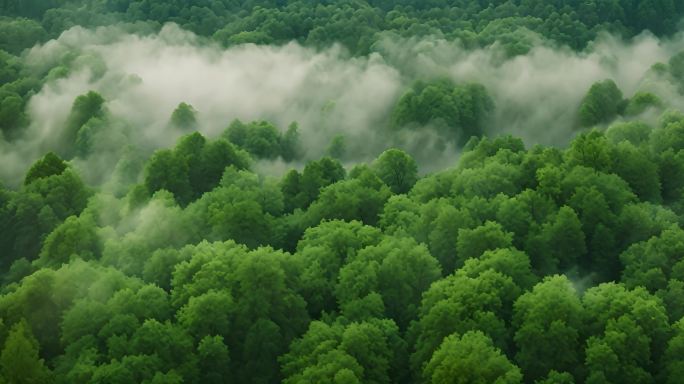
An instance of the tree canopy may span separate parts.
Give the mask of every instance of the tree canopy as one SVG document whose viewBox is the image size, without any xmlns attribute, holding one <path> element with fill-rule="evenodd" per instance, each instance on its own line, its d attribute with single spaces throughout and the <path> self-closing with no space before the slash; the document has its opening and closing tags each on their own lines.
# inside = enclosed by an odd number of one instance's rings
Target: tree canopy
<svg viewBox="0 0 684 384">
<path fill-rule="evenodd" d="M 0 160 L 3 179 L 0 183 L 0 383 L 210 383 L 399 383 L 530 383 L 682 383 L 684 362 L 684 53 L 670 52 L 681 45 L 678 29 L 684 3 L 671 0 L 630 1 L 376 0 L 347 1 L 279 0 L 0 0 Z M 264 55 L 267 67 L 285 65 L 287 74 L 227 73 L 240 81 L 252 76 L 261 98 L 253 98 L 237 86 L 210 108 L 204 102 L 216 96 L 199 82 L 183 82 L 182 96 L 140 90 L 145 82 L 168 81 L 168 73 L 138 67 L 128 56 L 109 63 L 100 57 L 110 43 L 169 39 L 179 28 L 194 31 L 173 44 L 171 57 L 153 50 L 155 60 L 181 59 L 194 48 L 209 62 L 251 67 L 253 55 Z M 626 45 L 621 39 L 593 41 L 603 31 L 627 40 L 646 31 L 673 39 L 658 41 L 647 32 L 636 39 L 648 60 L 608 74 L 598 70 L 577 86 L 555 72 L 552 90 L 533 88 L 535 58 L 585 59 L 610 70 L 624 57 L 601 54 L 601 44 Z M 546 114 L 568 122 L 564 132 L 548 129 L 554 145 L 538 145 L 540 132 L 519 124 Z M 496 87 L 500 79 L 476 67 L 520 70 L 506 92 Z M 577 95 L 559 111 L 546 100 L 549 90 Z M 525 92 L 534 93 L 534 110 L 509 107 Z M 91 53 L 81 55 L 77 42 L 86 34 L 96 42 Z M 368 117 L 348 106 L 351 99 L 380 112 Z M 295 70 L 290 52 L 301 55 L 309 72 Z M 308 93 L 307 89 L 335 82 L 336 92 Z M 388 95 L 383 101 L 355 86 L 361 83 Z M 278 92 L 280 86 L 307 95 L 291 99 Z M 415 54 L 413 65 L 384 65 Z M 347 72 L 355 81 L 337 81 L 336 72 Z M 468 65 L 452 65 L 458 55 L 469 56 Z M 440 51 L 441 43 L 459 47 L 450 53 Z M 144 110 L 151 98 L 160 110 Z M 433 58 L 423 54 L 422 48 L 441 53 Z M 189 69 L 180 65 L 173 74 L 183 76 Z M 395 58 L 383 50 L 395 43 Z M 206 77 L 225 86 L 217 73 Z M 401 41 L 416 47 L 405 52 Z"/>
</svg>

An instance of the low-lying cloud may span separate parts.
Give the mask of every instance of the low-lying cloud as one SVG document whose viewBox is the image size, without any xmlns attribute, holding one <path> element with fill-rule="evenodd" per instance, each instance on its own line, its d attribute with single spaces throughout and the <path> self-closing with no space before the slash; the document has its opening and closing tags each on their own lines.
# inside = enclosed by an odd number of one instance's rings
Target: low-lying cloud
<svg viewBox="0 0 684 384">
<path fill-rule="evenodd" d="M 168 24 L 159 33 L 143 35 L 124 33 L 119 27 L 103 27 L 92 31 L 77 26 L 65 32 L 58 38 L 27 52 L 24 57 L 28 67 L 43 70 L 59 64 L 71 54 L 69 75 L 50 81 L 30 100 L 27 109 L 32 123 L 23 142 L 3 145 L 1 178 L 8 184 L 15 184 L 32 161 L 54 146 L 75 98 L 91 90 L 102 93 L 113 122 L 111 130 L 126 128 L 132 145 L 148 155 L 154 149 L 173 145 L 181 133 L 168 126 L 170 115 L 180 102 L 190 103 L 198 111 L 199 131 L 211 137 L 219 135 L 233 119 L 271 121 L 284 130 L 293 121 L 298 121 L 307 158 L 316 158 L 323 154 L 331 138 L 338 134 L 345 135 L 350 158 L 367 162 L 389 145 L 400 143 L 416 154 L 424 171 L 454 163 L 457 154 L 456 148 L 447 145 L 440 150 L 412 145 L 413 140 L 439 141 L 424 135 L 396 134 L 396 140 L 384 135 L 393 106 L 404 91 L 414 80 L 446 75 L 458 82 L 480 82 L 487 88 L 497 108 L 485 126 L 489 134 L 509 133 L 521 137 L 529 144 L 563 145 L 571 138 L 580 101 L 593 82 L 612 77 L 627 96 L 644 87 L 660 93 L 673 107 L 681 108 L 684 104 L 672 87 L 644 76 L 653 64 L 665 61 L 684 48 L 682 36 L 662 41 L 646 33 L 628 42 L 604 34 L 588 51 L 579 53 L 542 42 L 525 55 L 503 60 L 500 46 L 468 51 L 458 43 L 437 39 L 386 39 L 377 44 L 378 52 L 365 57 L 351 57 L 338 45 L 319 51 L 292 43 L 281 46 L 244 45 L 225 49 L 205 41 L 173 24 Z M 79 162 L 79 169 L 95 163 L 102 168 L 115 159 Z M 101 150 L 91 156 L 105 156 Z"/>
</svg>

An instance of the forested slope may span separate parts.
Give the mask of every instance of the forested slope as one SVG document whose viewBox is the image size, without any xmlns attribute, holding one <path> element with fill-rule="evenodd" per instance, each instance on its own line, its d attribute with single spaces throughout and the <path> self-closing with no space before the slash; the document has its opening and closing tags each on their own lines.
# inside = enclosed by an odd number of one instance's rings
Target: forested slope
<svg viewBox="0 0 684 384">
<path fill-rule="evenodd" d="M 684 7 L 673 1 L 273 1 L 1 1 L 0 11 L 0 383 L 681 383 L 684 369 L 684 43 L 677 27 Z"/>
<path fill-rule="evenodd" d="M 468 45 L 491 44 L 497 39 L 511 46 L 512 51 L 524 50 L 526 45 L 524 29 L 534 31 L 556 41 L 581 49 L 602 30 L 633 36 L 646 29 L 658 35 L 674 33 L 684 10 L 684 5 L 675 0 L 592 0 L 588 1 L 570 0 L 433 0 L 423 1 L 405 0 L 397 1 L 375 0 L 344 1 L 282 0 L 273 1 L 263 0 L 203 0 L 181 1 L 138 0 L 3 0 L 0 4 L 4 16 L 15 17 L 3 20 L 1 28 L 4 34 L 0 48 L 15 51 L 33 42 L 57 35 L 74 25 L 97 26 L 119 21 L 149 23 L 151 27 L 170 21 L 227 45 L 249 42 L 263 44 L 287 42 L 293 40 L 321 47 L 339 41 L 356 54 L 370 51 L 379 34 L 386 33 L 412 37 L 438 35 L 451 39 L 461 39 Z"/>
</svg>

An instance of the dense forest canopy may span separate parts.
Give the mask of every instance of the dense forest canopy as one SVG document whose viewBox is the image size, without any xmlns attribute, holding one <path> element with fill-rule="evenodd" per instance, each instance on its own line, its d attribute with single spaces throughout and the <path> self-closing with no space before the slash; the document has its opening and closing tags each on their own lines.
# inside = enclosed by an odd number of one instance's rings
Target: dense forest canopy
<svg viewBox="0 0 684 384">
<path fill-rule="evenodd" d="M 221 0 L 166 1 L 156 0 L 3 0 L 0 4 L 4 16 L 11 16 L 3 22 L 2 29 L 8 32 L 4 45 L 20 51 L 24 39 L 35 41 L 57 36 L 63 31 L 75 25 L 92 27 L 109 24 L 116 21 L 143 22 L 155 26 L 172 21 L 200 35 L 209 37 L 225 45 L 248 43 L 267 44 L 293 40 L 320 47 L 336 42 L 344 43 L 352 52 L 365 53 L 370 51 L 379 34 L 386 33 L 409 37 L 435 35 L 462 40 L 468 45 L 490 44 L 496 40 L 504 41 L 514 51 L 525 50 L 523 29 L 537 32 L 546 37 L 575 48 L 582 48 L 601 31 L 606 30 L 632 37 L 646 29 L 658 35 L 675 33 L 684 9 L 684 5 L 674 0 L 553 0 L 404 0 L 398 1 L 376 0 L 341 1 L 285 0 L 255 0 L 251 1 Z M 11 41 L 19 36 L 21 41 Z"/>
<path fill-rule="evenodd" d="M 684 3 L 672 0 L 475 0 L 327 1 L 0 0 L 0 383 L 536 383 L 681 383 L 684 372 L 684 129 Z"/>
</svg>

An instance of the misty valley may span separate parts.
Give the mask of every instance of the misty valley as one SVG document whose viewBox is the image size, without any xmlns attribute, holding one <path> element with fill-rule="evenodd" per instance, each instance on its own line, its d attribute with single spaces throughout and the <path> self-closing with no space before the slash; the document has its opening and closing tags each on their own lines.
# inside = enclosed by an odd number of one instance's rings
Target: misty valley
<svg viewBox="0 0 684 384">
<path fill-rule="evenodd" d="M 0 0 L 0 384 L 351 383 L 515 384 L 680 384 L 684 382 L 684 2 L 673 0 L 173 0 Z"/>
</svg>

